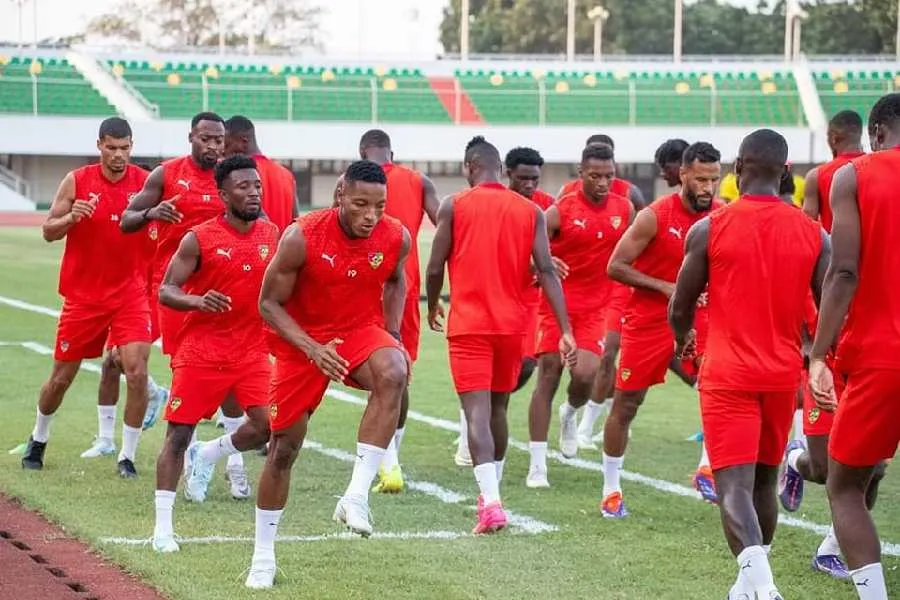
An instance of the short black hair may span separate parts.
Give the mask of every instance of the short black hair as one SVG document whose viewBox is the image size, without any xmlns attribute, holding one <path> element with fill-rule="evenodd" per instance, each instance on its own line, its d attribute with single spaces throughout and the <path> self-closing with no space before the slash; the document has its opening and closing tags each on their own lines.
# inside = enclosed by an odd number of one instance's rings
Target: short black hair
<svg viewBox="0 0 900 600">
<path fill-rule="evenodd" d="M 614 153 L 613 148 L 605 144 L 593 144 L 585 147 L 582 153 L 582 164 L 592 159 L 599 160 L 614 160 Z"/>
<path fill-rule="evenodd" d="M 612 149 L 616 148 L 612 138 L 605 134 L 594 134 L 587 138 L 585 145 L 599 144 L 608 144 Z"/>
<path fill-rule="evenodd" d="M 669 139 L 662 143 L 656 150 L 654 159 L 656 165 L 661 168 L 670 163 L 681 163 L 685 151 L 689 146 L 688 142 L 682 139 L 676 138 Z"/>
<path fill-rule="evenodd" d="M 781 177 L 779 185 L 779 195 L 789 195 L 793 196 L 796 190 L 793 174 L 793 169 L 791 163 L 787 163 Z"/>
<path fill-rule="evenodd" d="M 257 165 L 254 159 L 245 155 L 237 154 L 220 161 L 215 168 L 214 175 L 218 190 L 222 189 L 226 181 L 233 171 L 247 169 L 256 169 Z"/>
<path fill-rule="evenodd" d="M 900 125 L 900 93 L 894 92 L 882 96 L 875 104 L 870 111 L 868 123 L 868 131 L 870 135 L 874 135 L 877 126 L 881 125 L 892 129 Z"/>
<path fill-rule="evenodd" d="M 739 157 L 745 165 L 771 176 L 781 176 L 788 158 L 788 146 L 784 137 L 772 129 L 757 129 L 744 138 L 740 146 L 738 159 Z"/>
<path fill-rule="evenodd" d="M 217 113 L 205 111 L 197 114 L 192 118 L 191 123 L 191 129 L 195 128 L 201 121 L 211 121 L 221 123 L 224 125 L 225 123 L 224 119 L 219 115 Z"/>
<path fill-rule="evenodd" d="M 248 118 L 242 115 L 235 115 L 224 122 L 227 134 L 251 134 L 255 133 L 255 127 L 252 121 Z"/>
<path fill-rule="evenodd" d="M 466 144 L 464 162 L 478 162 L 484 166 L 499 167 L 501 164 L 500 154 L 496 147 L 485 139 L 484 136 L 475 136 Z"/>
<path fill-rule="evenodd" d="M 130 125 L 126 120 L 119 117 L 111 117 L 102 121 L 99 128 L 98 139 L 101 139 L 107 136 L 114 139 L 118 139 L 131 138 L 133 134 Z"/>
<path fill-rule="evenodd" d="M 366 160 L 358 160 L 350 164 L 344 175 L 344 182 L 348 184 L 354 182 L 376 183 L 387 185 L 387 180 L 383 168 L 378 164 L 372 161 Z"/>
<path fill-rule="evenodd" d="M 385 131 L 378 129 L 370 129 L 361 136 L 359 145 L 361 150 L 368 148 L 376 148 L 391 149 L 391 141 L 389 136 Z"/>
<path fill-rule="evenodd" d="M 696 142 L 687 147 L 684 151 L 681 158 L 681 163 L 687 167 L 697 161 L 704 163 L 713 163 L 720 162 L 722 153 L 711 144 L 707 142 Z"/>
<path fill-rule="evenodd" d="M 516 168 L 520 165 L 524 165 L 542 167 L 545 162 L 538 151 L 529 147 L 516 147 L 509 151 L 505 158 L 505 166 L 511 170 Z"/>
<path fill-rule="evenodd" d="M 849 110 L 843 110 L 835 114 L 829 121 L 829 126 L 839 130 L 844 131 L 850 134 L 861 136 L 863 128 L 863 121 L 861 116 L 855 111 Z"/>
</svg>

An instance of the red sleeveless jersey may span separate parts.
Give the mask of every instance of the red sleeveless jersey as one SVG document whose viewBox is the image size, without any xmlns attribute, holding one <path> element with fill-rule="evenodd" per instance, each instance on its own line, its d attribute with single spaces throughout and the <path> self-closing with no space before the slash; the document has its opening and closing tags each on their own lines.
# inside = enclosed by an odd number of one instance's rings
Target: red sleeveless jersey
<svg viewBox="0 0 900 600">
<path fill-rule="evenodd" d="M 61 263 L 58 292 L 70 302 L 98 305 L 125 302 L 129 293 L 142 290 L 144 273 L 141 268 L 141 253 L 145 247 L 141 236 L 123 234 L 120 228 L 120 219 L 131 198 L 141 190 L 148 175 L 144 170 L 132 165 L 127 166 L 123 178 L 116 182 L 109 181 L 103 174 L 101 164 L 92 164 L 73 171 L 75 183 L 75 199 L 96 202 L 92 217 L 83 219 L 68 230 Z"/>
<path fill-rule="evenodd" d="M 163 162 L 164 176 L 162 200 L 168 200 L 179 194 L 181 196 L 174 204 L 183 216 L 181 223 L 172 223 L 158 222 L 158 242 L 156 255 L 154 276 L 157 283 L 161 281 L 169 263 L 185 233 L 195 226 L 224 213 L 224 205 L 219 197 L 213 169 L 201 169 L 191 156 L 186 156 Z"/>
<path fill-rule="evenodd" d="M 818 167 L 817 174 L 817 187 L 819 203 L 819 218 L 824 229 L 831 234 L 833 218 L 830 202 L 830 192 L 835 172 L 841 167 L 850 162 L 855 158 L 863 155 L 863 152 L 841 153 L 831 161 Z"/>
<path fill-rule="evenodd" d="M 691 213 L 684 207 L 680 193 L 677 192 L 657 199 L 646 210 L 652 210 L 657 220 L 657 233 L 631 266 L 645 275 L 668 282 L 675 282 L 684 257 L 684 242 L 690 227 L 710 212 Z M 629 313 L 652 319 L 660 319 L 664 323 L 667 318 L 668 298 L 661 293 L 639 288 L 635 288 L 630 298 L 627 309 Z M 718 200 L 714 200 L 712 210 L 722 206 Z"/>
<path fill-rule="evenodd" d="M 759 392 L 797 390 L 802 366 L 801 329 L 805 319 L 810 286 L 822 244 L 821 227 L 803 213 L 774 196 L 745 196 L 741 200 L 711 214 L 708 243 L 709 271 L 709 332 L 699 380 L 703 389 L 745 390 Z"/>
<path fill-rule="evenodd" d="M 282 231 L 293 222 L 293 214 L 296 192 L 296 185 L 294 177 L 289 169 L 261 154 L 251 157 L 255 160 L 262 185 L 262 207 L 268 219 Z"/>
<path fill-rule="evenodd" d="M 306 261 L 298 274 L 294 291 L 285 304 L 285 309 L 306 333 L 320 343 L 326 343 L 333 338 L 373 325 L 385 327 L 382 298 L 385 284 L 396 268 L 402 247 L 403 225 L 391 216 L 384 216 L 368 238 L 349 238 L 339 224 L 339 207 L 314 211 L 300 217 L 296 222 L 306 242 Z M 295 358 L 299 351 L 275 334 L 272 338 L 272 350 L 277 357 Z"/>
<path fill-rule="evenodd" d="M 560 228 L 558 234 L 550 243 L 552 255 L 561 259 L 569 266 L 569 276 L 562 282 L 569 313 L 576 314 L 601 310 L 608 304 L 613 287 L 605 268 L 616 245 L 628 227 L 631 204 L 629 200 L 619 195 L 609 194 L 605 202 L 598 204 L 588 199 L 580 190 L 561 198 L 556 204 L 560 217 Z M 548 315 L 552 312 L 548 302 L 544 301 L 541 307 L 542 312 Z"/>
<path fill-rule="evenodd" d="M 895 292 L 900 272 L 900 257 L 895 248 L 900 235 L 900 206 L 897 199 L 897 187 L 900 182 L 900 149 L 894 148 L 857 158 L 852 161 L 857 175 L 857 199 L 860 222 L 860 246 L 857 289 L 851 304 L 838 350 L 837 357 L 841 371 L 847 373 L 864 369 L 900 369 L 900 297 Z"/>
<path fill-rule="evenodd" d="M 618 195 L 630 200 L 631 194 L 631 183 L 627 180 L 619 178 L 614 178 L 610 186 L 610 193 Z M 583 191 L 583 182 L 580 178 L 567 182 L 563 187 L 559 196 L 560 199 L 567 195 L 577 191 Z"/>
<path fill-rule="evenodd" d="M 223 215 L 192 228 L 200 249 L 199 267 L 186 282 L 185 288 L 198 297 L 213 289 L 231 297 L 231 310 L 225 313 L 187 312 L 179 336 L 177 350 L 171 366 L 212 366 L 224 368 L 266 360 L 267 352 L 263 324 L 258 307 L 259 295 L 264 274 L 278 243 L 278 227 L 265 220 L 255 221 L 248 232 L 242 233 L 231 226 Z"/>
<path fill-rule="evenodd" d="M 537 188 L 533 193 L 530 199 L 532 203 L 536 205 L 544 211 L 554 204 L 556 200 L 553 196 Z"/>
<path fill-rule="evenodd" d="M 395 218 L 409 231 L 411 243 L 405 266 L 407 293 L 419 295 L 421 284 L 421 277 L 417 239 L 424 215 L 423 190 L 422 179 L 420 174 L 408 168 L 392 163 L 387 163 L 382 166 L 387 178 L 387 200 L 385 208 L 385 214 Z"/>
<path fill-rule="evenodd" d="M 528 310 L 534 306 L 529 303 L 529 288 L 533 281 L 530 265 L 537 215 L 532 203 L 499 183 L 489 183 L 476 186 L 457 195 L 453 202 L 452 249 L 448 263 L 450 286 L 450 313 L 448 319 L 448 337 L 472 334 L 516 335 L 525 333 L 528 326 Z"/>
</svg>

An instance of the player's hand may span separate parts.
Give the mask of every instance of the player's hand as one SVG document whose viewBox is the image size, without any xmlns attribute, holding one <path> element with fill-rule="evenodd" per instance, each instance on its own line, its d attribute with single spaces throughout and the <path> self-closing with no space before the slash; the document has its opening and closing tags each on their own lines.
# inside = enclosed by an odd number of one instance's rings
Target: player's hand
<svg viewBox="0 0 900 600">
<path fill-rule="evenodd" d="M 176 208 L 175 203 L 180 198 L 180 194 L 161 202 L 147 213 L 147 219 L 162 221 L 168 223 L 179 223 L 183 218 L 183 214 Z"/>
<path fill-rule="evenodd" d="M 343 382 L 348 374 L 349 363 L 337 353 L 336 349 L 337 345 L 342 344 L 344 340 L 336 338 L 323 345 L 319 345 L 314 348 L 310 358 L 322 372 L 332 380 L 338 382 Z"/>
<path fill-rule="evenodd" d="M 570 333 L 563 333 L 560 338 L 559 345 L 559 349 L 566 367 L 573 368 L 577 361 L 577 345 L 574 336 Z"/>
<path fill-rule="evenodd" d="M 231 297 L 214 290 L 208 290 L 200 299 L 199 310 L 203 312 L 216 313 L 231 311 Z"/>
<path fill-rule="evenodd" d="M 837 399 L 834 387 L 834 378 L 831 371 L 822 359 L 811 359 L 809 367 L 809 386 L 818 407 L 828 412 L 834 412 L 837 407 Z"/>
<path fill-rule="evenodd" d="M 445 317 L 445 313 L 442 305 L 439 301 L 434 308 L 429 310 L 427 318 L 430 329 L 437 332 L 443 332 L 443 324 Z"/>
<path fill-rule="evenodd" d="M 696 340 L 696 330 L 691 329 L 686 336 L 684 340 L 680 342 L 676 342 L 675 353 L 675 357 L 680 360 L 690 360 L 695 358 L 697 353 Z"/>
<path fill-rule="evenodd" d="M 73 203 L 71 213 L 73 222 L 77 223 L 86 218 L 91 218 L 93 214 L 97 204 L 96 200 L 85 201 L 76 199 Z"/>
<path fill-rule="evenodd" d="M 569 267 L 566 262 L 559 258 L 551 255 L 551 260 L 555 269 L 557 276 L 562 280 L 568 277 L 569 273 Z"/>
</svg>

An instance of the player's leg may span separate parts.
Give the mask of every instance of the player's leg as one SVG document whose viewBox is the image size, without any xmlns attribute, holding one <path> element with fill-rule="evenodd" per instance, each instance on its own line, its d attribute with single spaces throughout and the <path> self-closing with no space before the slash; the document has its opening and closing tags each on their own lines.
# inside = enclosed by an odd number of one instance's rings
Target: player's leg
<svg viewBox="0 0 900 600">
<path fill-rule="evenodd" d="M 162 413 L 169 397 L 169 390 L 157 383 L 148 371 L 147 384 L 148 406 L 142 425 L 142 429 L 146 430 L 154 426 Z M 151 343 L 160 339 L 160 332 L 158 304 L 158 286 L 151 285 L 147 296 L 150 316 L 150 337 Z"/>
<path fill-rule="evenodd" d="M 612 407 L 615 381 L 615 364 L 620 345 L 620 335 L 618 331 L 608 331 L 604 343 L 604 347 L 596 377 L 595 377 L 589 399 L 585 406 L 577 431 L 579 448 L 586 449 L 596 449 L 593 436 L 596 422 L 601 418 L 607 416 Z M 602 440 L 602 430 L 598 439 Z"/>
<path fill-rule="evenodd" d="M 155 523 L 152 542 L 153 549 L 158 552 L 166 553 L 179 551 L 179 547 L 174 538 L 173 514 L 177 485 L 181 472 L 185 454 L 192 436 L 195 424 L 174 422 L 170 421 L 167 428 L 165 440 L 157 460 L 156 473 L 155 514 Z M 177 399 L 174 395 L 167 408 L 167 415 L 181 407 Z M 184 420 L 192 421 L 187 414 L 177 416 Z"/>
<path fill-rule="evenodd" d="M 779 496 L 782 506 L 789 512 L 794 512 L 799 509 L 803 499 L 805 481 L 824 485 L 828 474 L 828 462 L 827 451 L 829 435 L 825 435 L 807 435 L 805 444 L 802 440 L 793 440 L 789 445 L 785 457 L 785 463 L 779 488 Z"/>
<path fill-rule="evenodd" d="M 123 419 L 122 447 L 118 457 L 118 470 L 121 477 L 126 478 L 133 478 L 137 475 L 134 464 L 135 454 L 142 430 L 143 423 L 147 407 L 147 364 L 149 356 L 150 343 L 142 342 L 135 342 L 119 345 L 119 353 L 127 388 L 126 402 Z"/>
<path fill-rule="evenodd" d="M 529 425 L 529 441 L 530 464 L 526 482 L 528 488 L 542 488 L 549 487 L 547 472 L 548 433 L 551 416 L 552 402 L 560 383 L 563 369 L 562 359 L 558 351 L 552 352 L 540 353 L 537 360 L 538 366 L 538 374 L 535 387 L 530 401 L 528 421 Z"/>
<path fill-rule="evenodd" d="M 23 468 L 33 470 L 39 470 L 43 468 L 43 459 L 46 446 L 49 439 L 51 421 L 63 400 L 65 393 L 72 384 L 82 361 L 63 361 L 55 360 L 53 364 L 49 379 L 42 385 L 39 396 L 35 424 L 27 445 L 26 450 L 21 462 Z"/>
<path fill-rule="evenodd" d="M 522 360 L 518 378 L 513 393 L 519 391 L 527 384 L 537 368 L 537 358 L 530 356 L 525 356 Z"/>
<path fill-rule="evenodd" d="M 110 347 L 101 366 L 100 380 L 98 388 L 98 434 L 95 438 L 90 448 L 81 454 L 81 458 L 92 458 L 114 454 L 116 449 L 114 441 L 117 406 L 119 395 L 119 386 L 121 370 L 117 360 L 118 352 L 117 348 Z"/>
<path fill-rule="evenodd" d="M 570 371 L 570 382 L 567 389 L 567 400 L 561 404 L 559 410 L 560 430 L 559 443 L 562 454 L 569 459 L 577 455 L 578 445 L 578 433 L 577 410 L 585 405 L 590 397 L 601 360 L 601 354 L 585 349 L 581 344 L 581 340 L 577 340 L 579 344 L 577 361 L 575 365 Z"/>
<path fill-rule="evenodd" d="M 499 487 L 502 482 L 509 437 L 508 418 L 508 408 L 510 396 L 518 380 L 524 343 L 523 336 L 507 335 L 493 337 L 493 357 L 491 391 L 491 419 L 490 424 L 492 437 L 494 444 L 494 463 Z"/>
<path fill-rule="evenodd" d="M 233 433 L 246 422 L 245 411 L 233 390 L 228 394 L 219 411 L 217 425 L 221 424 L 226 436 Z M 227 455 L 226 470 L 226 478 L 231 484 L 232 490 L 242 493 L 243 489 L 236 490 L 231 478 L 232 472 L 239 483 L 243 481 L 246 485 L 247 480 L 242 451 Z M 268 438 L 259 444 L 263 447 Z"/>
<path fill-rule="evenodd" d="M 624 506 L 620 477 L 628 441 L 628 433 L 639 408 L 646 397 L 647 389 L 633 390 L 628 391 L 616 389 L 613 407 L 605 422 L 603 442 L 603 486 L 601 507 L 602 515 L 607 518 L 625 518 L 629 513 Z"/>
</svg>

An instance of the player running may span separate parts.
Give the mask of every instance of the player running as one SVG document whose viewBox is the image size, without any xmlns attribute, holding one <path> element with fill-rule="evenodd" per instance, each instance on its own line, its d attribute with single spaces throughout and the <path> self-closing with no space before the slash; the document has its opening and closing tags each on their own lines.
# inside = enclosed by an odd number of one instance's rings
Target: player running
<svg viewBox="0 0 900 600">
<path fill-rule="evenodd" d="M 639 213 L 615 249 L 608 265 L 608 273 L 611 278 L 634 288 L 627 305 L 622 325 L 620 362 L 616 382 L 614 406 L 604 426 L 603 485 L 602 515 L 608 518 L 623 518 L 628 514 L 622 499 L 620 476 L 630 426 L 650 387 L 664 381 L 667 368 L 673 358 L 674 341 L 666 320 L 667 306 L 684 253 L 684 239 L 691 226 L 709 212 L 715 205 L 714 197 L 721 174 L 720 152 L 707 142 L 696 142 L 685 151 L 681 171 L 682 187 L 679 191 L 659 199 Z M 706 500 L 715 501 L 714 485 L 704 447 L 695 481 L 701 476 L 699 487 Z"/>
<path fill-rule="evenodd" d="M 233 394 L 248 418 L 236 431 L 210 442 L 190 445 L 192 469 L 185 483 L 185 498 L 198 502 L 204 502 L 215 464 L 221 458 L 261 446 L 269 436 L 268 388 L 270 376 L 270 364 L 257 303 L 264 273 L 278 240 L 277 226 L 265 220 L 260 220 L 262 184 L 253 159 L 239 154 L 219 162 L 215 169 L 215 177 L 226 213 L 193 227 L 183 238 L 169 265 L 160 288 L 160 302 L 166 307 L 186 313 L 172 361 L 173 383 L 165 418 L 169 422 L 164 445 L 157 462 L 156 519 L 152 544 L 155 551 L 164 553 L 178 551 L 179 547 L 174 538 L 172 516 L 178 479 L 195 427 L 202 419 L 211 417 L 229 394 Z"/>
<path fill-rule="evenodd" d="M 763 128 L 748 135 L 741 144 L 735 166 L 741 199 L 699 221 L 688 233 L 684 260 L 670 305 L 670 319 L 680 354 L 691 354 L 696 343 L 694 320 L 698 298 L 708 289 L 709 336 L 700 375 L 700 398 L 703 427 L 720 499 L 720 509 L 726 540 L 738 562 L 738 578 L 727 596 L 733 600 L 753 598 L 780 599 L 766 554 L 777 525 L 778 509 L 775 494 L 778 466 L 790 433 L 802 361 L 800 330 L 804 322 L 807 297 L 811 289 L 818 299 L 830 255 L 829 237 L 819 226 L 778 196 L 779 180 L 785 168 L 788 146 L 781 134 Z"/>
<path fill-rule="evenodd" d="M 66 239 L 60 270 L 59 291 L 64 301 L 58 324 L 52 373 L 40 390 L 35 426 L 21 461 L 23 469 L 41 470 L 52 419 L 74 379 L 83 360 L 102 356 L 105 343 L 118 347 L 127 387 L 127 397 L 118 467 L 119 476 L 128 479 L 137 477 L 134 461 L 147 403 L 147 365 L 151 332 L 150 317 L 140 256 L 142 248 L 139 239 L 122 235 L 118 225 L 131 196 L 139 191 L 147 178 L 146 172 L 129 162 L 132 145 L 132 132 L 128 122 L 119 118 L 108 118 L 100 124 L 97 146 L 100 152 L 100 162 L 80 168 L 67 174 L 61 183 L 42 229 L 44 239 L 49 242 Z"/>
<path fill-rule="evenodd" d="M 500 489 L 508 440 L 507 408 L 510 394 L 518 380 L 523 353 L 522 345 L 528 324 L 528 291 L 533 281 L 531 263 L 533 259 L 539 282 L 553 309 L 560 333 L 558 347 L 569 367 L 574 366 L 577 354 L 561 286 L 550 256 L 543 211 L 500 183 L 502 164 L 497 148 L 478 135 L 466 147 L 464 163 L 470 189 L 442 202 L 427 273 L 428 322 L 433 331 L 443 331 L 444 312 L 439 300 L 444 281 L 445 264 L 449 262 L 450 300 L 451 309 L 447 330 L 451 376 L 466 416 L 470 453 L 479 490 L 478 521 L 472 533 L 481 534 L 496 532 L 507 525 L 507 516 L 502 507 Z"/>
<path fill-rule="evenodd" d="M 383 214 L 387 200 L 387 179 L 380 165 L 364 160 L 351 163 L 343 178 L 340 207 L 316 211 L 303 216 L 287 229 L 263 281 L 259 310 L 273 331 L 272 350 L 276 358 L 270 388 L 272 435 L 267 459 L 260 479 L 256 515 L 256 543 L 246 586 L 255 589 L 272 588 L 276 569 L 274 542 L 290 487 L 291 469 L 306 435 L 308 421 L 321 402 L 330 380 L 346 383 L 371 392 L 359 428 L 356 460 L 349 486 L 337 504 L 333 518 L 366 538 L 372 533 L 367 495 L 396 429 L 402 394 L 408 379 L 408 358 L 400 343 L 401 320 L 406 297 L 404 271 L 411 238 L 399 221 Z M 323 302 L 322 290 L 328 290 L 328 301 Z"/>
<path fill-rule="evenodd" d="M 559 442 L 562 455 L 573 458 L 578 450 L 576 411 L 587 403 L 599 368 L 605 334 L 605 311 L 617 292 L 616 287 L 599 265 L 607 264 L 613 250 L 633 219 L 635 210 L 629 200 L 610 191 L 611 184 L 615 179 L 615 166 L 612 149 L 607 144 L 588 145 L 583 151 L 580 169 L 583 184 L 579 190 L 564 196 L 546 211 L 546 223 L 553 257 L 566 265 L 567 275 L 563 282 L 566 305 L 578 349 L 578 358 L 570 373 L 571 377 L 567 392 L 568 400 L 559 407 L 560 434 Z M 563 362 L 559 353 L 560 333 L 549 305 L 541 302 L 535 353 L 538 357 L 538 381 L 531 400 L 529 415 L 530 449 L 530 466 L 525 485 L 532 488 L 548 487 L 546 453 L 552 402 L 562 376 Z"/>
<path fill-rule="evenodd" d="M 864 499 L 878 464 L 893 457 L 900 441 L 900 341 L 895 333 L 900 329 L 900 305 L 895 295 L 885 292 L 895 288 L 900 259 L 892 250 L 900 233 L 900 218 L 896 201 L 897 175 L 900 170 L 900 93 L 890 93 L 877 100 L 869 115 L 868 132 L 873 153 L 856 158 L 836 171 L 831 190 L 834 255 L 827 274 L 817 331 L 810 357 L 810 386 L 822 410 L 837 410 L 830 437 L 827 486 L 835 532 L 860 600 L 887 600 L 887 595 L 876 528 Z M 837 372 L 847 375 L 844 390 L 838 405 L 833 376 L 824 359 L 843 329 L 837 354 Z"/>
</svg>

